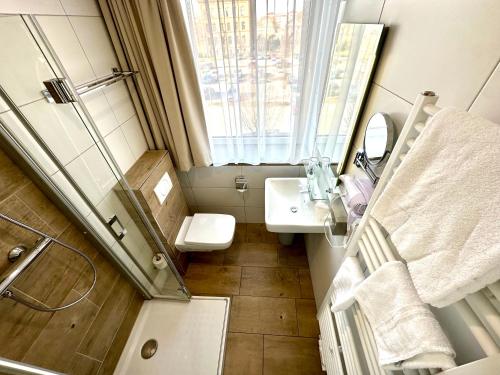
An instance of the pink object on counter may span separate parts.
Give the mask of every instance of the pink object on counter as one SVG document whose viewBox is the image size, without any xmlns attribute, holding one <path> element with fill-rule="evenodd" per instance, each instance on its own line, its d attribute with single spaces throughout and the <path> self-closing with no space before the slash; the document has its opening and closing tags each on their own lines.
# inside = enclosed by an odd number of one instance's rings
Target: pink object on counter
<svg viewBox="0 0 500 375">
<path fill-rule="evenodd" d="M 368 178 L 365 178 L 348 175 L 340 175 L 340 179 L 344 185 L 344 189 L 346 194 L 346 201 L 350 209 L 357 215 L 363 215 L 365 211 L 371 196 L 373 194 L 374 188 L 371 182 Z"/>
</svg>

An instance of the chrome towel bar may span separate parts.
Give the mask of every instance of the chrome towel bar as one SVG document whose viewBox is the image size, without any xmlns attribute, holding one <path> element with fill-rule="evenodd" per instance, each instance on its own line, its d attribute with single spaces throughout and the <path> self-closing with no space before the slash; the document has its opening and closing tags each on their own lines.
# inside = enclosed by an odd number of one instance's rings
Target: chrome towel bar
<svg viewBox="0 0 500 375">
<path fill-rule="evenodd" d="M 49 80 L 43 81 L 46 89 L 42 91 L 43 96 L 51 103 L 63 104 L 77 101 L 74 97 L 72 92 L 69 86 L 66 82 L 66 78 L 54 78 Z M 137 71 L 121 71 L 116 68 L 112 68 L 112 73 L 107 76 L 99 78 L 93 81 L 76 86 L 75 89 L 76 93 L 81 96 L 98 89 L 102 87 L 105 87 L 132 76 L 138 73 Z"/>
</svg>

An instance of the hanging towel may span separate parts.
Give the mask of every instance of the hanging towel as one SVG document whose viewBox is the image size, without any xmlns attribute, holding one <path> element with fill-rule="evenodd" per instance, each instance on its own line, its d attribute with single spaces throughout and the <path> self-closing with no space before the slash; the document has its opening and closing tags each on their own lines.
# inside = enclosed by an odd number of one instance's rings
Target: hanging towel
<svg viewBox="0 0 500 375">
<path fill-rule="evenodd" d="M 332 304 L 331 309 L 334 312 L 342 311 L 350 307 L 354 301 L 354 291 L 359 284 L 364 280 L 364 276 L 358 260 L 356 257 L 346 257 L 333 280 L 333 284 L 334 292 L 331 299 Z"/>
<path fill-rule="evenodd" d="M 500 125 L 491 122 L 474 115 L 452 109 L 443 109 L 435 115 L 417 139 L 376 202 L 371 214 L 387 231 L 398 252 L 406 261 L 415 286 L 422 300 L 437 307 L 446 306 L 500 279 L 500 221 L 497 209 L 500 205 Z"/>
<path fill-rule="evenodd" d="M 358 215 L 363 215 L 374 189 L 372 184 L 370 180 L 366 178 L 362 178 L 354 176 L 348 175 L 342 175 L 339 177 L 343 184 L 343 190 L 345 193 L 346 202 L 350 209 Z"/>
<path fill-rule="evenodd" d="M 354 295 L 368 319 L 373 331 L 378 351 L 379 364 L 387 369 L 416 368 L 438 368 L 447 369 L 456 366 L 453 359 L 455 354 L 447 338 L 429 308 L 420 299 L 417 294 L 405 265 L 398 261 L 392 261 L 384 264 L 357 287 Z"/>
</svg>

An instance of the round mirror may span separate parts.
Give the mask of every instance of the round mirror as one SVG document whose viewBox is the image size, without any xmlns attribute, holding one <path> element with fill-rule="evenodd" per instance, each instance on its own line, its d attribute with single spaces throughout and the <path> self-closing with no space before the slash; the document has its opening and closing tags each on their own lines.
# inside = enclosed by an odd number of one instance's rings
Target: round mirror
<svg viewBox="0 0 500 375">
<path fill-rule="evenodd" d="M 392 121 L 388 115 L 384 113 L 375 113 L 370 119 L 365 130 L 364 143 L 364 151 L 368 162 L 373 165 L 379 164 L 392 149 L 393 145 L 393 125 Z"/>
</svg>

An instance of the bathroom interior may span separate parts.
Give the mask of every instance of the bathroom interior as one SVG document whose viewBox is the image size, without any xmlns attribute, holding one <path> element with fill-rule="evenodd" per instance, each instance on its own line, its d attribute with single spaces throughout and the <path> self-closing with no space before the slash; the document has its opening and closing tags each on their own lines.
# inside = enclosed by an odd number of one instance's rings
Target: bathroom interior
<svg viewBox="0 0 500 375">
<path fill-rule="evenodd" d="M 0 0 L 0 374 L 137 375 L 229 375 L 500 374 L 500 133 L 500 2 L 494 0 L 75 0 Z"/>
</svg>

